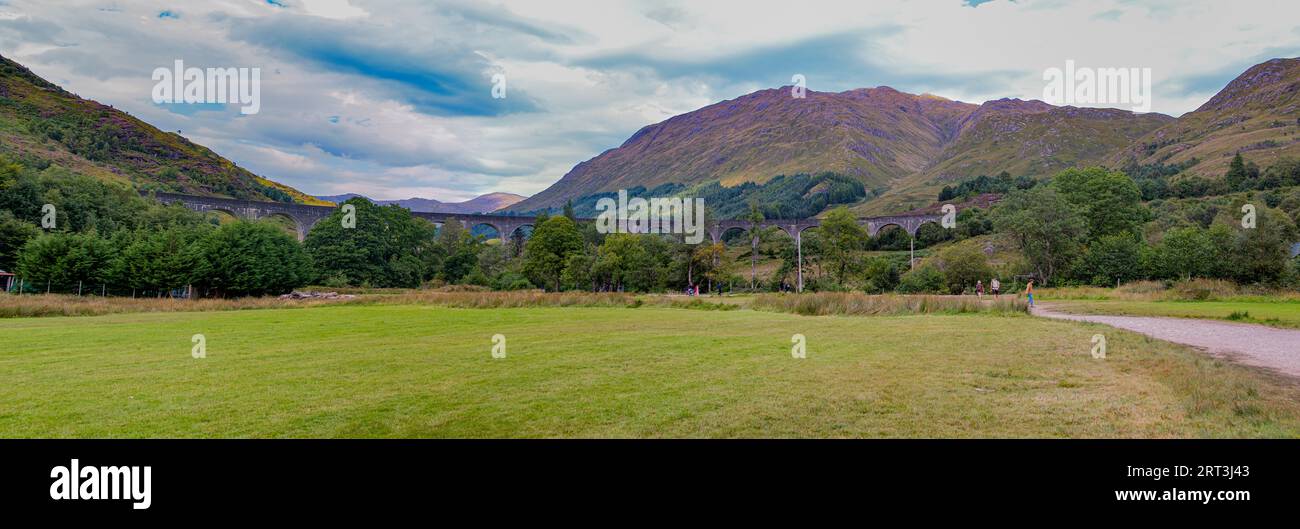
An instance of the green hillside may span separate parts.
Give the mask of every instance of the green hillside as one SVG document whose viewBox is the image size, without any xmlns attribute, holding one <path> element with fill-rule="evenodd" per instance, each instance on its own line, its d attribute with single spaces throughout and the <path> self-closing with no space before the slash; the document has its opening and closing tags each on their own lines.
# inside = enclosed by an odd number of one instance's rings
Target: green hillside
<svg viewBox="0 0 1300 529">
<path fill-rule="evenodd" d="M 0 56 L 0 155 L 38 169 L 54 165 L 107 181 L 123 183 L 143 191 L 153 190 L 254 200 L 321 204 L 325 202 L 254 174 L 200 145 L 195 144 L 178 134 L 162 131 L 124 112 L 94 101 L 83 99 L 43 79 L 16 62 Z"/>
</svg>

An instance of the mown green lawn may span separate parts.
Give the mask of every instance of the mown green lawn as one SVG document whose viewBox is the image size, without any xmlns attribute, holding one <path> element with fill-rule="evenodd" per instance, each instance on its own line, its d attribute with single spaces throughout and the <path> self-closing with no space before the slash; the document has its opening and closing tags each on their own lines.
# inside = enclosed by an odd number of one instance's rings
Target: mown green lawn
<svg viewBox="0 0 1300 529">
<path fill-rule="evenodd" d="M 1055 307 L 1068 311 L 1084 313 L 1143 316 L 1160 316 L 1228 320 L 1290 328 L 1300 328 L 1300 302 L 1288 301 L 1138 301 L 1116 300 L 1069 300 L 1057 301 L 1044 298 Z"/>
<path fill-rule="evenodd" d="M 404 305 L 374 305 L 193 313 L 151 313 L 0 320 L 0 437 L 1103 437 L 1296 436 L 1300 429 L 1300 392 L 1294 384 L 1205 357 L 1201 353 L 1100 326 L 1016 316 L 973 315 L 880 317 L 808 316 L 751 311 L 703 311 L 653 307 L 465 309 Z M 1108 336 L 1108 358 L 1099 361 L 1089 355 L 1095 333 Z M 807 337 L 807 359 L 791 358 L 791 334 Z M 206 336 L 207 358 L 191 358 L 191 335 Z M 491 358 L 492 334 L 506 336 L 506 359 Z"/>
</svg>

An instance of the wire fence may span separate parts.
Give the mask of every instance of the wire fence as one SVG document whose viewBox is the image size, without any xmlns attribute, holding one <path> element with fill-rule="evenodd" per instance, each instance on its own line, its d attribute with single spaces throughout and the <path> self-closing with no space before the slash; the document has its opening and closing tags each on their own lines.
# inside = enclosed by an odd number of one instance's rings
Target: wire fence
<svg viewBox="0 0 1300 529">
<path fill-rule="evenodd" d="M 187 299 L 194 297 L 202 297 L 202 292 L 190 286 L 175 288 L 130 288 L 103 282 L 90 283 L 85 281 L 69 282 L 56 282 L 52 281 L 38 282 L 19 277 L 0 278 L 0 285 L 6 293 L 17 295 L 56 294 L 65 294 L 82 296 Z"/>
</svg>

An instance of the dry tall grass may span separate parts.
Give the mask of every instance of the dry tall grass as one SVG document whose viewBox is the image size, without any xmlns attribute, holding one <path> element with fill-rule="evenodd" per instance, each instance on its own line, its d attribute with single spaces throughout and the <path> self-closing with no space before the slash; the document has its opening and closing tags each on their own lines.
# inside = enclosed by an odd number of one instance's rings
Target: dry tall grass
<svg viewBox="0 0 1300 529">
<path fill-rule="evenodd" d="M 1300 302 L 1300 292 L 1273 289 L 1255 286 L 1242 286 L 1227 280 L 1211 279 L 1192 279 L 1178 282 L 1140 281 L 1128 283 L 1116 288 L 1085 286 L 1081 287 L 1045 288 L 1039 289 L 1039 297 L 1046 299 L 1106 300 L 1137 301 L 1291 301 Z"/>
<path fill-rule="evenodd" d="M 205 311 L 298 308 L 337 304 L 367 305 L 372 304 L 398 305 L 403 304 L 419 304 L 466 308 L 496 308 L 570 306 L 613 307 L 634 307 L 642 304 L 633 294 L 572 292 L 549 294 L 539 290 L 499 292 L 413 290 L 382 294 L 363 294 L 351 299 L 322 299 L 282 300 L 275 297 L 224 299 L 196 299 L 95 297 L 58 294 L 40 295 L 18 295 L 0 294 L 0 318 L 59 316 L 89 316 L 119 313 Z"/>
<path fill-rule="evenodd" d="M 581 307 L 639 307 L 643 305 L 696 310 L 733 310 L 746 307 L 763 310 L 811 315 L 839 314 L 860 315 L 899 315 L 906 314 L 996 312 L 1026 312 L 1025 304 L 1008 296 L 996 302 L 986 296 L 982 301 L 970 296 L 937 296 L 869 295 L 857 293 L 770 294 L 737 300 L 686 299 L 670 296 L 638 296 L 627 293 L 602 293 L 580 292 L 547 293 L 540 290 L 494 292 L 433 290 L 403 290 L 386 293 L 363 294 L 351 299 L 318 299 L 284 300 L 273 297 L 256 298 L 187 300 L 177 299 L 100 297 L 57 294 L 41 295 L 0 295 L 0 318 L 59 316 L 88 316 L 121 313 L 207 311 L 301 308 L 328 305 L 432 305 L 459 308 Z"/>
<path fill-rule="evenodd" d="M 63 294 L 47 294 L 25 295 L 0 294 L 0 318 L 59 316 L 89 316 L 118 313 L 237 310 L 300 307 L 342 302 L 321 300 L 281 300 L 275 297 L 226 299 L 201 299 L 195 300 L 160 298 L 137 298 L 82 296 Z"/>
<path fill-rule="evenodd" d="M 1007 296 L 994 300 L 989 297 L 914 295 L 870 295 L 859 293 L 838 293 L 824 292 L 809 294 L 766 294 L 755 297 L 750 303 L 750 307 L 756 309 L 810 315 L 884 315 L 986 313 L 1027 313 L 1027 304 L 1022 300 Z"/>
<path fill-rule="evenodd" d="M 507 291 L 438 291 L 422 290 L 381 297 L 362 297 L 353 301 L 360 303 L 434 305 L 461 308 L 498 308 L 582 306 L 587 307 L 633 307 L 641 305 L 634 295 L 625 293 L 562 292 L 558 293 L 549 293 L 539 290 Z"/>
</svg>

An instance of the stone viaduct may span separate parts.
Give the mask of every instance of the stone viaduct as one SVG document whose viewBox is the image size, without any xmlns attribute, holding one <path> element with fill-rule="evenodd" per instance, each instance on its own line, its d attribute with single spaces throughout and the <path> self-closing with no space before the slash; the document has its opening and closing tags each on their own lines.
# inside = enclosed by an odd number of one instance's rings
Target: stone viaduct
<svg viewBox="0 0 1300 529">
<path fill-rule="evenodd" d="M 874 237 L 886 226 L 898 226 L 914 238 L 921 226 L 926 223 L 940 224 L 942 214 L 919 214 L 917 215 L 901 215 L 865 218 L 858 219 L 859 223 L 865 225 L 869 236 Z M 794 239 L 800 239 L 802 231 L 820 226 L 820 219 L 809 218 L 807 219 L 776 219 L 759 222 L 758 226 L 762 228 L 778 228 Z M 748 232 L 752 226 L 749 220 L 726 220 L 716 221 L 707 229 L 713 242 L 720 242 L 727 233 L 736 230 Z"/>
<path fill-rule="evenodd" d="M 159 192 L 153 194 L 157 200 L 166 204 L 179 203 L 192 210 L 202 212 L 222 212 L 238 218 L 254 220 L 272 217 L 282 217 L 292 222 L 300 242 L 319 221 L 327 217 L 335 211 L 336 206 L 320 206 L 209 197 Z M 534 224 L 535 217 L 503 215 L 412 212 L 414 216 L 426 219 L 439 226 L 453 220 L 461 222 L 468 229 L 482 224 L 492 227 L 503 237 L 512 237 L 517 229 Z"/>
<path fill-rule="evenodd" d="M 159 201 L 167 204 L 178 203 L 192 210 L 202 212 L 223 212 L 238 218 L 254 220 L 272 217 L 283 217 L 293 223 L 300 241 L 322 219 L 332 214 L 337 207 L 254 201 L 157 192 L 152 194 Z M 414 216 L 426 219 L 439 226 L 455 219 L 469 229 L 483 224 L 491 227 L 503 238 L 513 237 L 518 229 L 533 226 L 536 217 L 508 215 L 411 212 Z M 937 214 L 920 214 L 876 217 L 859 219 L 866 226 L 868 234 L 873 237 L 886 226 L 898 226 L 913 237 L 923 224 L 932 222 L 938 224 L 943 216 Z M 777 227 L 797 241 L 803 231 L 819 226 L 819 218 L 803 219 L 780 219 L 766 220 L 759 223 L 762 228 Z M 750 220 L 719 220 L 705 228 L 713 242 L 720 242 L 727 233 L 736 230 L 748 232 L 751 227 Z M 589 222 L 594 219 L 578 219 Z"/>
<path fill-rule="evenodd" d="M 157 192 L 152 194 L 155 199 L 167 204 L 179 203 L 192 210 L 202 212 L 223 212 L 238 218 L 253 220 L 271 217 L 282 217 L 293 223 L 300 242 L 319 221 L 333 213 L 336 207 L 253 201 Z M 496 230 L 499 237 L 506 239 L 514 237 L 517 231 L 534 225 L 536 217 L 507 215 L 412 212 L 414 216 L 426 219 L 437 225 L 455 221 L 470 229 L 480 225 L 486 225 Z M 914 239 L 921 226 L 927 223 L 940 223 L 942 214 L 918 214 L 888 216 L 858 219 L 860 224 L 865 224 L 868 234 L 874 238 L 886 226 L 898 226 Z M 803 231 L 820 226 L 819 218 L 803 219 L 782 219 L 766 220 L 758 223 L 762 228 L 777 227 L 795 240 L 798 256 L 798 291 L 803 289 L 801 240 Z M 719 220 L 707 226 L 706 230 L 714 243 L 721 242 L 726 233 L 736 230 L 749 233 L 752 222 L 745 220 Z M 750 234 L 751 243 L 757 245 L 756 234 Z M 591 221 L 595 219 L 577 219 L 581 221 Z"/>
</svg>

